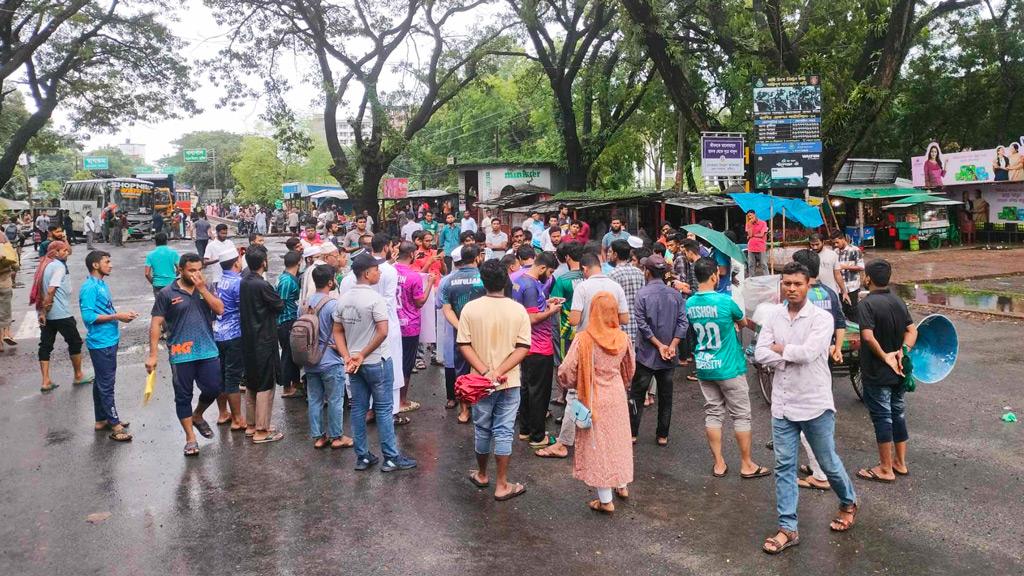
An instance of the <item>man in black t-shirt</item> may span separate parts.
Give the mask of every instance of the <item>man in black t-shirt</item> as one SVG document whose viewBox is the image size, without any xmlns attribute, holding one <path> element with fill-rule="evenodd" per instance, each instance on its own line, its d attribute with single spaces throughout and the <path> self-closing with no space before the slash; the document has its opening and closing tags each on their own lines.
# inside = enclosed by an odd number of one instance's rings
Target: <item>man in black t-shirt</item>
<svg viewBox="0 0 1024 576">
<path fill-rule="evenodd" d="M 860 356 L 865 401 L 873 423 L 879 452 L 879 464 L 869 469 L 862 469 L 857 472 L 859 478 L 887 483 L 894 482 L 896 475 L 907 475 L 906 454 L 908 435 L 905 417 L 903 347 L 913 348 L 917 338 L 917 329 L 903 300 L 888 289 L 892 270 L 890 263 L 884 260 L 874 260 L 864 267 L 870 292 L 857 306 L 862 342 Z"/>
</svg>

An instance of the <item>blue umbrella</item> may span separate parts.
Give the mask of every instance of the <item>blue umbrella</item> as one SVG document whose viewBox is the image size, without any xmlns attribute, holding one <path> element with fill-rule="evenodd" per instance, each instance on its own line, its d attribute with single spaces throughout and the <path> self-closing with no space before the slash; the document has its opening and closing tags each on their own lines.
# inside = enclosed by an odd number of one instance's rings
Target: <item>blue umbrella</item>
<svg viewBox="0 0 1024 576">
<path fill-rule="evenodd" d="M 723 233 L 697 224 L 683 226 L 683 229 L 705 240 L 716 249 L 732 258 L 744 263 L 746 259 L 742 250 Z"/>
</svg>

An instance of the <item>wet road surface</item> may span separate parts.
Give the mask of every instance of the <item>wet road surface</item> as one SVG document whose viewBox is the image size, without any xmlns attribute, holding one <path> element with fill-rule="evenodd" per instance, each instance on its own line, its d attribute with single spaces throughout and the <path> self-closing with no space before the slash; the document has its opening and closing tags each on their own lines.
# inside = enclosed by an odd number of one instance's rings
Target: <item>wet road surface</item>
<svg viewBox="0 0 1024 576">
<path fill-rule="evenodd" d="M 0 355 L 0 427 L 5 455 L 0 460 L 0 573 L 37 575 L 138 574 L 743 574 L 1012 574 L 1024 568 L 1024 425 L 1000 422 L 1004 405 L 1024 416 L 1020 323 L 959 319 L 961 358 L 952 376 L 940 385 L 922 386 L 909 399 L 911 475 L 890 486 L 854 480 L 861 508 L 855 528 L 848 534 L 829 533 L 828 523 L 838 503 L 832 493 L 801 491 L 801 545 L 775 558 L 760 552 L 761 541 L 775 529 L 773 480 L 741 480 L 735 443 L 724 443 L 730 476 L 714 480 L 704 437 L 700 390 L 677 373 L 671 444 L 665 449 L 654 445 L 654 412 L 647 413 L 636 450 L 631 500 L 618 503 L 614 517 L 598 516 L 584 506 L 593 493 L 571 477 L 572 461 L 533 458 L 526 443 L 516 442 L 510 477 L 528 486 L 526 495 L 503 504 L 470 485 L 465 476 L 474 465 L 471 427 L 457 424 L 454 412 L 444 410 L 443 375 L 435 368 L 414 376 L 412 397 L 424 405 L 398 433 L 401 449 L 420 460 L 417 470 L 390 474 L 353 471 L 352 451 L 314 450 L 307 436 L 305 400 L 276 400 L 273 423 L 287 434 L 282 442 L 257 447 L 219 427 L 213 440 L 199 438 L 203 453 L 196 459 L 182 458 L 183 435 L 176 421 L 165 356 L 162 352 L 156 393 L 148 405 L 142 405 L 146 328 L 153 296 L 141 273 L 148 243 L 133 243 L 114 251 L 113 295 L 119 309 L 140 311 L 142 317 L 122 330 L 117 393 L 119 412 L 132 423 L 133 443 L 116 444 L 94 430 L 90 387 L 73 387 L 65 345 L 58 339 L 53 362 L 54 380 L 63 385 L 52 394 L 40 395 L 35 351 L 38 333 L 27 307 L 27 287 L 16 290 L 14 318 L 21 345 Z M 877 461 L 870 420 L 847 380 L 836 379 L 837 448 L 850 474 Z M 769 410 L 753 389 L 755 461 L 771 467 Z M 75 292 L 84 277 L 84 247 L 78 246 L 70 261 Z M 28 284 L 35 263 L 27 252 L 21 279 Z M 281 259 L 272 257 L 272 272 L 280 271 Z M 272 253 L 284 253 L 275 239 Z M 173 243 L 182 252 L 191 243 Z"/>
</svg>

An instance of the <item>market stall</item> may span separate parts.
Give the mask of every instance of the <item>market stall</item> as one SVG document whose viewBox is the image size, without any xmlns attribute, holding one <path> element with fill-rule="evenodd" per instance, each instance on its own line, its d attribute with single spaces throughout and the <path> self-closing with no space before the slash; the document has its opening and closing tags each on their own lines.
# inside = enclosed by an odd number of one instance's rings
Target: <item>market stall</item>
<svg viewBox="0 0 1024 576">
<path fill-rule="evenodd" d="M 884 210 L 891 211 L 895 216 L 895 224 L 898 240 L 907 244 L 910 250 L 918 250 L 921 242 L 925 242 L 933 249 L 941 247 L 943 241 L 959 243 L 959 231 L 949 218 L 948 206 L 963 205 L 961 202 L 927 194 L 916 194 L 883 206 Z"/>
<path fill-rule="evenodd" d="M 880 238 L 888 238 L 890 227 L 893 231 L 892 236 L 895 240 L 895 232 L 882 208 L 885 203 L 917 194 L 921 191 L 911 187 L 898 187 L 874 187 L 832 190 L 829 194 L 834 209 L 838 212 L 840 207 L 845 207 L 844 214 L 856 214 L 852 219 L 848 217 L 841 225 L 854 245 L 874 247 Z M 850 205 L 855 205 L 853 210 L 848 209 Z"/>
</svg>

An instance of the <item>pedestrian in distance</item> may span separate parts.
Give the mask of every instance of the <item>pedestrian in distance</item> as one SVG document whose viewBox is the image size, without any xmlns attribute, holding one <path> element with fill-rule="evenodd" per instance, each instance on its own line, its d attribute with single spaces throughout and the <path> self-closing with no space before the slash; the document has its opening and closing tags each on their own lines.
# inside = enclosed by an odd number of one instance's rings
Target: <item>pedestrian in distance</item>
<svg viewBox="0 0 1024 576">
<path fill-rule="evenodd" d="M 178 274 L 178 263 L 180 259 L 179 253 L 168 246 L 168 240 L 166 232 L 160 232 L 154 235 L 154 242 L 157 247 L 146 255 L 144 273 L 154 292 L 154 296 L 161 290 L 175 280 Z"/>
<path fill-rule="evenodd" d="M 642 261 L 646 284 L 637 292 L 632 315 L 637 325 L 636 360 L 636 369 L 629 388 L 632 441 L 636 442 L 643 413 L 644 406 L 652 378 L 657 381 L 658 413 L 656 435 L 656 443 L 660 446 L 667 446 L 672 414 L 673 375 L 679 342 L 686 337 L 688 325 L 684 299 L 678 291 L 666 285 L 664 281 L 668 266 L 661 254 L 653 254 Z"/>
<path fill-rule="evenodd" d="M 247 433 L 254 428 L 253 444 L 261 444 L 279 441 L 284 437 L 283 433 L 271 427 L 271 416 L 276 389 L 280 376 L 280 361 L 277 332 L 277 318 L 284 307 L 284 302 L 270 283 L 262 277 L 268 272 L 268 252 L 260 246 L 253 246 L 244 254 L 249 269 L 242 277 L 239 293 L 239 303 L 241 322 L 241 334 L 247 395 L 246 410 Z"/>
<path fill-rule="evenodd" d="M 717 291 L 719 268 L 716 262 L 707 258 L 701 258 L 694 263 L 694 273 L 697 283 L 697 292 L 686 301 L 686 314 L 690 324 L 696 334 L 695 365 L 705 403 L 705 433 L 713 459 L 712 476 L 723 477 L 729 472 L 722 453 L 722 431 L 726 413 L 730 416 L 734 434 L 740 453 L 740 476 L 746 480 L 770 475 L 770 471 L 752 461 L 751 405 L 746 377 L 747 365 L 736 329 L 752 325 L 744 319 L 743 312 L 729 295 Z"/>
<path fill-rule="evenodd" d="M 132 441 L 132 435 L 127 432 L 128 423 L 120 419 L 115 403 L 115 386 L 119 337 L 119 322 L 129 323 L 139 316 L 136 312 L 118 312 L 113 305 L 110 290 L 105 280 L 113 271 L 109 253 L 102 251 L 92 251 L 86 257 L 85 262 L 90 275 L 80 288 L 79 301 L 83 322 L 87 331 L 85 342 L 88 349 L 95 373 L 93 385 L 93 400 L 96 431 L 110 430 L 109 439 L 119 442 Z"/>
<path fill-rule="evenodd" d="M 633 458 L 626 390 L 634 376 L 635 364 L 634 347 L 620 326 L 617 298 L 609 292 L 600 291 L 590 300 L 589 321 L 584 329 L 579 332 L 558 372 L 558 380 L 563 387 L 575 389 L 577 401 L 589 410 L 590 425 L 577 430 L 574 464 L 574 477 L 597 490 L 597 498 L 588 502 L 589 508 L 599 513 L 610 514 L 614 512 L 613 493 L 623 499 L 629 498 L 628 485 L 633 479 Z"/>
<path fill-rule="evenodd" d="M 40 339 L 38 355 L 42 379 L 40 391 L 46 393 L 59 386 L 53 382 L 50 376 L 50 359 L 57 334 L 61 335 L 68 347 L 74 373 L 73 384 L 91 384 L 94 378 L 85 376 L 82 369 L 82 348 L 83 342 L 70 306 L 71 283 L 70 274 L 66 261 L 71 252 L 70 246 L 63 241 L 55 240 L 48 245 L 46 254 L 38 265 L 30 292 L 30 303 L 35 305 L 40 328 Z"/>
<path fill-rule="evenodd" d="M 892 271 L 891 264 L 885 260 L 874 260 L 865 267 L 869 294 L 857 307 L 862 343 L 861 370 L 864 386 L 864 399 L 873 423 L 879 456 L 879 465 L 856 472 L 859 478 L 891 484 L 897 477 L 909 475 L 906 457 L 909 436 L 906 423 L 905 376 L 903 363 L 906 353 L 916 345 L 917 331 L 905 302 L 889 288 Z"/>
<path fill-rule="evenodd" d="M 832 379 L 828 364 L 829 348 L 833 335 L 833 319 L 829 313 L 808 302 L 807 294 L 810 288 L 810 273 L 802 264 L 791 262 L 782 269 L 782 289 L 786 302 L 776 307 L 761 329 L 755 350 L 755 362 L 774 368 L 771 410 L 773 421 L 773 443 L 775 455 L 776 497 L 778 530 L 764 541 L 762 548 L 768 554 L 777 554 L 788 548 L 799 544 L 797 513 L 799 490 L 797 483 L 797 456 L 800 444 L 799 435 L 803 432 L 840 502 L 839 511 L 830 524 L 831 531 L 846 532 L 854 526 L 857 509 L 857 499 L 852 483 L 835 449 L 835 408 L 832 395 Z"/>
<path fill-rule="evenodd" d="M 211 224 L 206 218 L 204 210 L 200 210 L 195 213 L 196 218 L 192 224 L 193 233 L 197 252 L 201 257 L 205 256 L 210 237 L 210 233 Z M 187 237 L 187 230 L 182 230 L 183 237 Z M 188 218 L 183 218 L 183 226 L 186 225 Z"/>
<path fill-rule="evenodd" d="M 200 452 L 194 429 L 206 438 L 213 438 L 213 431 L 203 418 L 204 412 L 215 402 L 222 389 L 220 363 L 212 325 L 215 315 L 223 314 L 224 304 L 207 286 L 202 272 L 204 259 L 196 253 L 185 253 L 179 262 L 180 277 L 157 294 L 151 314 L 149 355 L 144 366 L 150 374 L 156 369 L 161 331 L 164 325 L 168 326 L 167 347 L 172 376 L 176 414 L 186 436 L 184 456 L 197 456 Z M 200 395 L 194 410 L 192 406 L 193 386 L 199 387 Z"/>
<path fill-rule="evenodd" d="M 525 485 L 507 480 L 511 456 L 515 421 L 519 406 L 521 378 L 520 365 L 529 352 L 531 344 L 531 319 L 522 305 L 505 296 L 505 291 L 509 280 L 505 271 L 497 260 L 482 263 L 479 272 L 486 294 L 467 303 L 461 312 L 457 333 L 457 342 L 460 352 L 473 371 L 494 383 L 495 391 L 478 401 L 472 408 L 477 469 L 470 472 L 469 481 L 480 489 L 490 487 L 488 464 L 492 451 L 496 462 L 494 500 L 506 501 L 526 493 Z"/>
<path fill-rule="evenodd" d="M 352 270 L 356 283 L 353 288 L 344 291 L 332 316 L 334 321 L 333 338 L 350 380 L 352 400 L 351 410 L 352 428 L 356 457 L 356 471 L 364 471 L 381 460 L 370 451 L 368 445 L 366 416 L 372 399 L 383 458 L 380 471 L 387 472 L 416 468 L 417 461 L 399 453 L 393 416 L 394 392 L 393 388 L 394 374 L 389 339 L 389 312 L 386 300 L 373 288 L 381 279 L 380 267 L 384 261 L 366 252 L 352 259 Z"/>
</svg>

